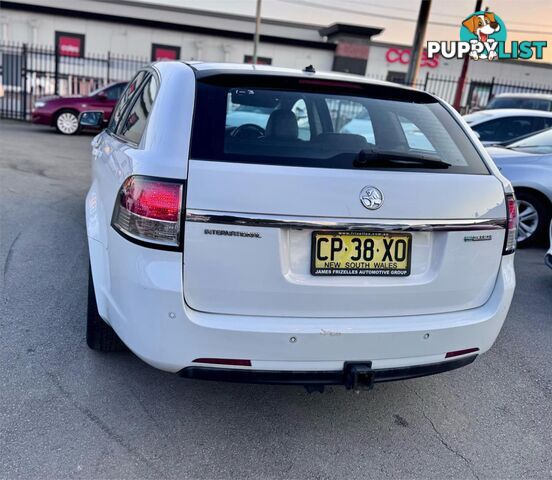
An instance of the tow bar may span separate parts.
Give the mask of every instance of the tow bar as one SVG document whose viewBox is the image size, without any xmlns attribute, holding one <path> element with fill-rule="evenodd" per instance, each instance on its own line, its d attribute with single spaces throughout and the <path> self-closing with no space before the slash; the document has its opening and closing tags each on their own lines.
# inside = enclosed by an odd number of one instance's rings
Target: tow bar
<svg viewBox="0 0 552 480">
<path fill-rule="evenodd" d="M 371 367 L 371 362 L 359 363 L 354 363 L 346 362 L 344 366 L 344 383 L 346 388 L 350 390 L 351 389 L 358 393 L 361 390 L 369 390 L 373 388 L 374 380 L 374 372 Z"/>
<path fill-rule="evenodd" d="M 364 362 L 360 363 L 352 362 L 345 362 L 343 372 L 342 381 L 337 383 L 342 383 L 348 390 L 352 390 L 356 393 L 358 393 L 362 390 L 369 390 L 373 388 L 375 374 L 371 367 L 371 362 Z M 304 384 L 305 387 L 308 393 L 318 392 L 323 393 L 325 388 L 325 384 Z"/>
</svg>

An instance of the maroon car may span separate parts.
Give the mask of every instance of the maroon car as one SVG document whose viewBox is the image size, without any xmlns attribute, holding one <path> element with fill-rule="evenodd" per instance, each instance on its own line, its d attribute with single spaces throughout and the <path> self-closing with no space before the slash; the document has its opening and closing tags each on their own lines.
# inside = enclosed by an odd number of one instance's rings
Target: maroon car
<svg viewBox="0 0 552 480">
<path fill-rule="evenodd" d="M 61 134 L 71 135 L 77 133 L 79 130 L 78 118 L 80 113 L 84 111 L 102 111 L 104 120 L 109 120 L 114 107 L 119 97 L 126 86 L 126 82 L 114 83 L 91 92 L 89 96 L 53 97 L 44 97 L 35 102 L 31 117 L 33 123 L 54 126 Z"/>
</svg>

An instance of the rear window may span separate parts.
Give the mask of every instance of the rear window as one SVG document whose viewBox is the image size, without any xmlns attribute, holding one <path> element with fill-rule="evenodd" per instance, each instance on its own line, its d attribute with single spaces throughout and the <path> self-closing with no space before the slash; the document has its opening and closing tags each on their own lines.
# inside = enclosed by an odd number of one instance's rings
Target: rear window
<svg viewBox="0 0 552 480">
<path fill-rule="evenodd" d="M 496 97 L 490 101 L 486 108 L 489 109 L 497 109 L 512 108 L 527 109 L 549 111 L 552 109 L 552 102 L 546 99 L 518 97 Z"/>
<path fill-rule="evenodd" d="M 358 168 L 356 160 L 365 152 L 371 152 L 371 159 L 384 151 L 387 158 L 408 156 L 446 162 L 450 167 L 437 169 L 413 162 L 392 164 L 384 162 L 364 164 L 362 168 L 397 169 L 451 173 L 488 174 L 488 170 L 470 140 L 447 110 L 430 96 L 418 92 L 377 85 L 350 84 L 343 82 L 277 77 L 236 75 L 221 75 L 198 80 L 191 154 L 193 159 L 215 161 L 326 168 Z"/>
</svg>

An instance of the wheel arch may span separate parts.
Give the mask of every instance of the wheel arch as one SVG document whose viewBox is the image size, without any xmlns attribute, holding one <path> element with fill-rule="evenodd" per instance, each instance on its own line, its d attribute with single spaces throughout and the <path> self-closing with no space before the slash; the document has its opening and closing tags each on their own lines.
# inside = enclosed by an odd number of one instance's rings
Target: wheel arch
<svg viewBox="0 0 552 480">
<path fill-rule="evenodd" d="M 548 196 L 541 191 L 537 189 L 532 187 L 522 186 L 514 186 L 514 190 L 517 195 L 518 192 L 523 193 L 528 193 L 535 196 L 541 200 L 542 200 L 544 204 L 548 207 L 549 212 L 552 208 L 552 202 Z"/>
</svg>

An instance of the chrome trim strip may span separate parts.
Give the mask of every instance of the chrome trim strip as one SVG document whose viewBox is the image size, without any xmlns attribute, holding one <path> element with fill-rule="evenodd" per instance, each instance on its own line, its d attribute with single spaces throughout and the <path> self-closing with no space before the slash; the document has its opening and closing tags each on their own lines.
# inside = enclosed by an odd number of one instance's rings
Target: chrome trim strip
<svg viewBox="0 0 552 480">
<path fill-rule="evenodd" d="M 477 219 L 455 220 L 407 220 L 399 223 L 395 220 L 381 219 L 376 220 L 358 219 L 321 219 L 317 217 L 310 217 L 231 213 L 189 209 L 186 212 L 186 222 L 192 222 L 257 227 L 300 229 L 345 230 L 394 231 L 405 231 L 409 232 L 418 231 L 458 231 L 491 230 L 506 229 L 506 219 Z"/>
</svg>

